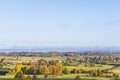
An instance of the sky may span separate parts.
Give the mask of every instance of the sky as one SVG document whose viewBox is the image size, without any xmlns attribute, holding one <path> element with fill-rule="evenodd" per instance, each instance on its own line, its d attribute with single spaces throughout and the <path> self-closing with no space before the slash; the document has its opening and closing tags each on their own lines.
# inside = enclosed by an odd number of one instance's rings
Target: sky
<svg viewBox="0 0 120 80">
<path fill-rule="evenodd" d="M 39 47 L 52 47 L 50 46 L 59 47 L 65 46 L 72 47 L 80 47 L 97 46 L 106 47 L 104 46 L 113 47 L 120 47 L 120 4 L 120 0 L 0 0 L 0 46 L 3 47 L 18 46 Z"/>
</svg>

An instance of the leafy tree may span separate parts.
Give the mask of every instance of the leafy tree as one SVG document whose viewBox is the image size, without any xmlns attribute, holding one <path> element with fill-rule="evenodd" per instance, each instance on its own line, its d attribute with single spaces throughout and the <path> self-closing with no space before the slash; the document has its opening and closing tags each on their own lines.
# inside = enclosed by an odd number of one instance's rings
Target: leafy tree
<svg viewBox="0 0 120 80">
<path fill-rule="evenodd" d="M 56 70 L 57 74 L 62 74 L 63 67 L 61 63 L 62 62 L 58 62 L 56 66 Z"/>
<path fill-rule="evenodd" d="M 16 72 L 20 72 L 22 68 L 22 64 L 20 63 L 15 66 L 15 70 Z"/>
</svg>

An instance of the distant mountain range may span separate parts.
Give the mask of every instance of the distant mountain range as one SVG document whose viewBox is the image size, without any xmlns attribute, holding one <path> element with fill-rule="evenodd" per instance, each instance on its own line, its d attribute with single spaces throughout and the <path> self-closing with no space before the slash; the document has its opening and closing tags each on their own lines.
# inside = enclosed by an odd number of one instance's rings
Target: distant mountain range
<svg viewBox="0 0 120 80">
<path fill-rule="evenodd" d="M 99 47 L 40 47 L 42 48 L 36 47 L 29 48 L 27 47 L 14 47 L 10 48 L 0 48 L 0 52 L 53 52 L 51 51 L 60 52 L 86 52 L 90 51 L 95 52 L 120 52 L 120 48 L 112 47 L 107 47 L 103 48 Z"/>
</svg>

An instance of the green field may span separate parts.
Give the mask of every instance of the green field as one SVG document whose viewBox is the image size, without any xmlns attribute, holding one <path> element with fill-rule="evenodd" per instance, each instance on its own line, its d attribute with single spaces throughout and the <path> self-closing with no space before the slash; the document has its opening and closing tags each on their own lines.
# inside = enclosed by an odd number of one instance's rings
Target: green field
<svg viewBox="0 0 120 80">
<path fill-rule="evenodd" d="M 74 80 L 74 77 L 78 75 L 80 75 L 82 80 L 110 80 L 110 78 L 101 77 L 103 78 L 99 77 L 89 77 L 85 75 L 87 74 L 68 74 L 70 75 L 65 75 L 57 76 L 49 75 L 49 78 L 58 78 L 60 80 Z M 4 76 L 0 76 L 0 80 L 12 80 L 14 77 L 14 75 L 8 75 Z M 38 75 L 37 76 L 39 79 L 43 79 L 44 77 L 44 75 Z M 31 74 L 31 76 L 32 76 L 32 75 Z"/>
</svg>

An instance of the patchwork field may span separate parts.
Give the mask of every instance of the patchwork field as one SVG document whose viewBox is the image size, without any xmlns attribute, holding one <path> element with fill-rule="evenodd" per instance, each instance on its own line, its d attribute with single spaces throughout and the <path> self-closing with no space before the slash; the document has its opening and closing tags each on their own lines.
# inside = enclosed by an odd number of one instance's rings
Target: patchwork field
<svg viewBox="0 0 120 80">
<path fill-rule="evenodd" d="M 14 64 L 6 66 L 4 64 L 3 68 L 6 68 L 13 69 L 14 71 L 16 64 L 24 62 L 28 62 L 32 61 L 33 62 L 37 62 L 37 61 L 42 59 L 48 61 L 54 60 L 63 61 L 68 59 L 65 57 L 18 57 L 20 58 L 12 57 L 4 57 L 5 59 L 4 63 L 5 62 L 11 62 Z M 114 78 L 104 77 L 94 76 L 90 76 L 90 74 L 84 73 L 80 73 L 78 74 L 70 74 L 54 75 L 48 75 L 48 78 L 57 78 L 59 80 L 74 80 L 74 78 L 78 75 L 80 76 L 81 80 L 110 80 Z M 79 63 L 79 65 L 77 66 L 63 66 L 63 69 L 66 68 L 69 70 L 78 69 L 86 71 L 97 70 L 103 70 L 110 69 L 114 67 L 113 65 L 101 64 L 95 64 L 94 67 L 89 66 L 85 67 L 85 63 Z M 13 79 L 15 76 L 15 74 L 11 72 L 9 73 L 4 76 L 0 76 L 0 80 L 13 80 Z M 120 73 L 120 67 L 118 68 L 112 69 L 111 72 L 116 73 Z M 40 79 L 44 79 L 44 75 L 38 75 L 36 76 Z M 31 76 L 31 77 L 34 75 L 24 75 L 27 76 Z M 107 74 L 110 75 L 112 74 Z M 3 58 L 2 56 L 1 58 Z"/>
</svg>

